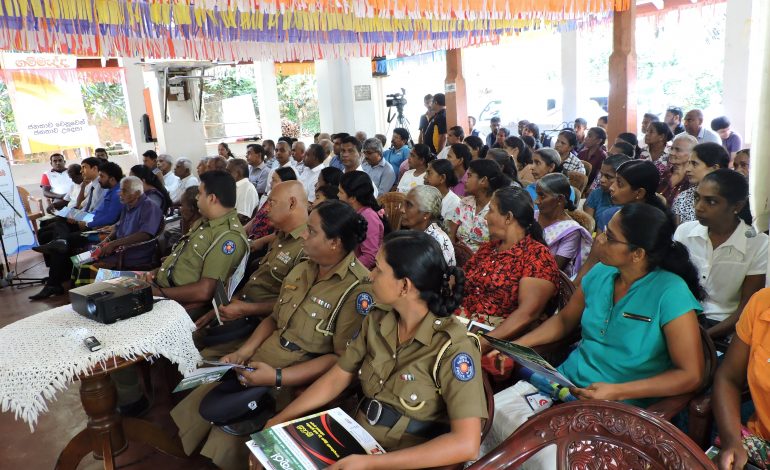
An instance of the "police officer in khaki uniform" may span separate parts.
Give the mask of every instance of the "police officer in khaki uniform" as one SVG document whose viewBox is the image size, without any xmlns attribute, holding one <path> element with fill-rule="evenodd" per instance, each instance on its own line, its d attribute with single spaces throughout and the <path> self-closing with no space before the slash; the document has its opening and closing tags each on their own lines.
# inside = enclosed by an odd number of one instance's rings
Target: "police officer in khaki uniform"
<svg viewBox="0 0 770 470">
<path fill-rule="evenodd" d="M 204 327 L 211 324 L 215 316 L 213 309 L 195 322 L 199 329 L 195 337 L 200 347 L 206 347 L 201 352 L 205 359 L 218 359 L 238 349 L 246 339 L 240 331 L 232 331 L 231 326 L 240 329 L 247 328 L 246 335 L 254 328 L 255 322 L 231 323 L 249 317 L 264 317 L 270 314 L 278 298 L 282 282 L 288 273 L 300 262 L 305 259 L 303 234 L 306 230 L 308 217 L 307 198 L 303 185 L 297 181 L 288 181 L 275 185 L 267 201 L 269 218 L 276 230 L 275 238 L 271 244 L 267 253 L 260 261 L 259 266 L 244 286 L 234 297 L 230 304 L 219 308 L 220 319 L 225 323 L 223 327 Z"/>
<path fill-rule="evenodd" d="M 199 210 L 202 216 L 180 240 L 158 270 L 149 275 L 149 279 L 154 281 L 153 294 L 169 298 L 177 301 L 186 307 L 188 311 L 209 304 L 214 294 L 217 280 L 226 283 L 248 251 L 248 241 L 234 209 L 236 197 L 235 181 L 229 173 L 222 171 L 211 171 L 200 175 L 200 183 L 197 201 Z"/>
<path fill-rule="evenodd" d="M 271 426 L 304 415 L 325 405 L 359 376 L 365 398 L 355 418 L 389 452 L 381 455 L 354 455 L 341 460 L 329 468 L 414 468 L 415 462 L 425 468 L 458 464 L 476 458 L 479 451 L 482 419 L 487 417 L 478 342 L 470 338 L 461 324 L 451 315 L 461 299 L 464 277 L 459 269 L 447 266 L 437 242 L 421 230 L 390 234 L 376 258 L 376 267 L 371 275 L 376 300 L 393 306 L 390 312 L 372 312 L 364 321 L 361 332 L 335 366 L 266 425 Z M 453 275 L 456 281 L 454 290 L 450 289 L 448 279 Z"/>
<path fill-rule="evenodd" d="M 266 393 L 272 393 L 279 407 L 289 401 L 292 387 L 307 385 L 331 367 L 360 328 L 362 320 L 372 307 L 372 296 L 368 279 L 369 271 L 355 258 L 354 249 L 366 236 L 366 221 L 349 206 L 338 201 L 326 201 L 313 210 L 309 217 L 305 239 L 305 251 L 309 259 L 295 267 L 284 279 L 279 297 L 271 315 L 264 319 L 242 347 L 221 359 L 226 362 L 248 364 L 252 371 L 238 370 L 239 375 L 229 380 L 196 389 L 170 413 L 180 430 L 180 437 L 186 452 L 190 455 L 203 440 L 207 440 L 200 453 L 210 458 L 219 468 L 228 469 L 247 468 L 248 451 L 244 444 L 248 437 L 250 420 L 260 413 Z"/>
</svg>

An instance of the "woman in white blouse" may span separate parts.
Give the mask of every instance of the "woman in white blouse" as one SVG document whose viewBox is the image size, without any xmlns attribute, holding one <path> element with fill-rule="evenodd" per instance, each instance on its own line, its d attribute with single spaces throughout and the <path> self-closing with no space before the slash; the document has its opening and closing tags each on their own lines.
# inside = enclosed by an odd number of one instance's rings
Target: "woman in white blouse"
<svg viewBox="0 0 770 470">
<path fill-rule="evenodd" d="M 441 215 L 445 221 L 458 222 L 457 209 L 461 203 L 461 198 L 449 189 L 459 183 L 452 164 L 447 159 L 433 160 L 428 166 L 424 180 L 425 184 L 436 188 L 442 194 L 441 209 Z"/>
<path fill-rule="evenodd" d="M 414 188 L 408 192 L 405 203 L 402 207 L 402 226 L 415 230 L 423 231 L 435 239 L 438 243 L 448 265 L 452 266 L 456 265 L 454 250 L 451 240 L 442 227 L 441 209 L 442 205 L 442 196 L 438 189 L 432 186 L 422 185 Z"/>
<path fill-rule="evenodd" d="M 402 177 L 397 187 L 398 192 L 407 193 L 413 188 L 424 184 L 424 178 L 428 165 L 433 159 L 428 146 L 423 144 L 416 144 L 411 151 L 407 160 L 410 168 Z"/>
<path fill-rule="evenodd" d="M 702 302 L 703 311 L 702 322 L 713 339 L 723 338 L 732 334 L 739 317 L 750 297 L 765 285 L 768 254 L 768 236 L 753 229 L 748 200 L 749 187 L 746 179 L 740 174 L 730 169 L 718 169 L 705 176 L 694 190 L 694 211 L 696 220 L 681 224 L 675 232 L 674 239 L 687 246 L 692 260 L 699 272 L 700 282 L 706 293 L 706 297 Z"/>
</svg>

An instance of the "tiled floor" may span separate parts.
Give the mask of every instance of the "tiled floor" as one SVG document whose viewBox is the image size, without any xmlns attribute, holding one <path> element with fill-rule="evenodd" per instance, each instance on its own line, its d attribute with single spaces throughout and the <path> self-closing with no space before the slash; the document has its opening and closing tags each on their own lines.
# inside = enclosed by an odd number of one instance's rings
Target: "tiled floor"
<svg viewBox="0 0 770 470">
<path fill-rule="evenodd" d="M 49 411 L 41 416 L 33 433 L 24 422 L 16 420 L 10 412 L 0 413 L 0 470 L 22 470 L 53 469 L 59 453 L 71 438 L 84 428 L 87 418 L 80 404 L 78 383 L 73 383 L 68 389 L 57 394 L 55 401 L 49 403 Z M 133 469 L 161 468 L 165 470 L 191 470 L 216 468 L 202 457 L 179 459 L 161 454 L 144 445 L 132 444 L 126 451 L 116 458 L 118 468 Z M 66 295 L 44 301 L 30 302 L 27 297 L 42 288 L 37 285 L 29 287 L 5 287 L 0 289 L 0 327 L 42 311 L 68 303 Z M 151 411 L 144 418 L 157 424 L 171 436 L 177 431 L 168 414 L 171 398 L 168 394 L 164 395 L 156 392 L 155 403 Z M 11 257 L 12 270 L 21 271 L 31 267 L 24 277 L 45 277 L 47 270 L 40 255 L 30 251 L 18 256 L 18 268 L 14 267 L 15 257 Z M 79 469 L 95 470 L 102 468 L 101 462 L 88 455 L 80 464 Z M 5 344 L 0 347 L 13 347 Z"/>
</svg>

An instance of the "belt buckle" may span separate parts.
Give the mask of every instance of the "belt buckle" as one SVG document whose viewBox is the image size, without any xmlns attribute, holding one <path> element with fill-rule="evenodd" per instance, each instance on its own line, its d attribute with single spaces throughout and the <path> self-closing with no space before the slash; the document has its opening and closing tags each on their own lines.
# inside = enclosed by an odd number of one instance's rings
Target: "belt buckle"
<svg viewBox="0 0 770 470">
<path fill-rule="evenodd" d="M 367 421 L 370 425 L 375 426 L 378 422 L 381 416 L 382 410 L 383 408 L 382 403 L 375 399 L 371 399 L 368 405 L 365 413 Z M 373 411 L 373 406 L 374 404 L 376 407 Z"/>
</svg>

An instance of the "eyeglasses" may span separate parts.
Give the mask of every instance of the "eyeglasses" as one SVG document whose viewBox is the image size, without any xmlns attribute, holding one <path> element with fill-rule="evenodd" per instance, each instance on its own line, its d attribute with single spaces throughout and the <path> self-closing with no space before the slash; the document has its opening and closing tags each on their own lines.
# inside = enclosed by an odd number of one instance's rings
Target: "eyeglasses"
<svg viewBox="0 0 770 470">
<path fill-rule="evenodd" d="M 613 244 L 622 244 L 626 245 L 630 247 L 633 246 L 632 244 L 627 242 L 621 241 L 608 234 L 606 227 L 604 231 L 600 233 L 600 236 L 603 236 L 605 241 L 608 243 Z"/>
</svg>

